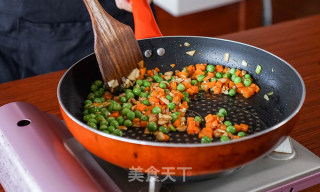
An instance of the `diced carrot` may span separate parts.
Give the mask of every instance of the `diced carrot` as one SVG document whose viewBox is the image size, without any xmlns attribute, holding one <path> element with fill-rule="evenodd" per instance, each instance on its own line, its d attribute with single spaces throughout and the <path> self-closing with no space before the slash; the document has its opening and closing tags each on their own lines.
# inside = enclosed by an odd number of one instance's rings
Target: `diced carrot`
<svg viewBox="0 0 320 192">
<path fill-rule="evenodd" d="M 249 126 L 245 124 L 240 124 L 241 131 L 247 132 L 248 130 L 248 128 Z"/>
<path fill-rule="evenodd" d="M 226 130 L 227 126 L 225 124 L 221 124 L 220 127 L 221 130 Z"/>
<path fill-rule="evenodd" d="M 185 89 L 187 89 L 191 87 L 192 86 L 191 83 L 184 81 L 182 83 L 185 87 Z"/>
<path fill-rule="evenodd" d="M 195 66 L 193 65 L 188 66 L 187 69 L 190 77 L 195 71 Z"/>
<path fill-rule="evenodd" d="M 106 91 L 103 97 L 107 100 L 111 100 L 113 96 L 110 92 Z"/>
<path fill-rule="evenodd" d="M 157 72 L 161 71 L 160 70 L 157 66 L 154 70 Z"/>
<path fill-rule="evenodd" d="M 147 108 L 147 106 L 142 103 L 137 103 L 136 108 L 136 110 L 141 111 L 141 112 L 146 110 Z"/>
<path fill-rule="evenodd" d="M 109 117 L 113 117 L 118 118 L 119 116 L 119 112 L 118 111 L 116 112 L 112 112 L 109 116 Z"/>
<path fill-rule="evenodd" d="M 214 118 L 212 114 L 208 114 L 205 118 L 206 123 L 207 122 L 211 122 L 214 121 Z"/>
<path fill-rule="evenodd" d="M 92 103 L 93 105 L 97 106 L 101 105 L 98 103 Z"/>
<path fill-rule="evenodd" d="M 133 124 L 140 124 L 140 119 L 138 118 L 134 118 L 132 121 Z"/>
<path fill-rule="evenodd" d="M 223 71 L 223 73 L 227 73 L 229 70 L 228 66 L 227 68 L 226 66 Z"/>
<path fill-rule="evenodd" d="M 157 98 L 158 94 L 158 92 L 157 91 L 153 91 L 150 95 L 150 97 L 154 97 Z"/>
<path fill-rule="evenodd" d="M 181 101 L 181 97 L 177 95 L 175 95 L 172 100 L 174 102 L 180 102 Z"/>
<path fill-rule="evenodd" d="M 186 79 L 188 76 L 186 71 L 182 71 L 175 74 L 177 75 L 177 76 L 181 78 Z"/>
<path fill-rule="evenodd" d="M 193 86 L 190 88 L 192 88 L 194 93 L 198 93 L 199 91 L 199 90 L 198 86 Z"/>
<path fill-rule="evenodd" d="M 236 84 L 236 87 L 239 88 L 244 87 L 243 83 L 240 83 Z"/>
<path fill-rule="evenodd" d="M 235 124 L 234 126 L 237 132 L 238 132 L 242 129 L 241 128 L 239 124 Z"/>
<path fill-rule="evenodd" d="M 205 74 L 202 70 L 198 70 L 198 69 L 194 72 L 193 77 L 197 78 L 198 75 L 205 75 Z"/>
<path fill-rule="evenodd" d="M 238 68 L 235 73 L 235 75 L 240 76 L 238 77 L 242 77 L 242 74 L 240 70 Z"/>
<path fill-rule="evenodd" d="M 180 98 L 184 98 L 184 96 L 181 92 L 176 90 L 172 90 L 171 93 L 174 94 L 175 97 L 176 95 L 180 97 Z"/>
<path fill-rule="evenodd" d="M 215 70 L 216 71 L 222 73 L 223 71 L 223 66 L 221 65 L 216 65 Z"/>
<path fill-rule="evenodd" d="M 219 87 L 214 87 L 213 92 L 215 94 L 220 94 L 221 92 L 221 88 Z"/>
<path fill-rule="evenodd" d="M 217 87 L 221 88 L 223 83 L 222 82 L 218 80 L 215 84 Z"/>
<path fill-rule="evenodd" d="M 171 82 L 170 85 L 171 90 L 176 90 L 177 88 L 177 83 L 175 82 Z"/>
<path fill-rule="evenodd" d="M 169 65 L 173 68 L 177 65 L 175 64 L 174 64 Z"/>
<path fill-rule="evenodd" d="M 164 134 L 165 138 L 164 141 L 167 141 L 171 138 L 166 134 Z"/>
<path fill-rule="evenodd" d="M 206 69 L 206 65 L 204 64 L 196 64 L 196 70 L 199 70 L 204 71 Z"/>
<path fill-rule="evenodd" d="M 174 127 L 180 127 L 181 125 L 181 118 L 179 115 L 178 118 L 173 124 Z"/>
<path fill-rule="evenodd" d="M 149 100 L 149 102 L 155 103 L 159 103 L 161 101 L 156 97 L 150 97 Z"/>
<path fill-rule="evenodd" d="M 189 95 L 193 95 L 194 93 L 192 88 L 189 88 L 185 91 L 187 91 Z"/>
<path fill-rule="evenodd" d="M 229 81 L 229 88 L 231 88 L 235 85 L 233 81 Z"/>
<path fill-rule="evenodd" d="M 201 138 L 205 136 L 210 137 L 208 138 L 212 139 L 213 131 L 211 128 L 206 127 L 202 129 L 199 134 L 199 138 Z"/>
<path fill-rule="evenodd" d="M 149 92 L 150 91 L 150 87 L 146 87 L 145 90 L 145 92 Z"/>
<path fill-rule="evenodd" d="M 140 73 L 138 79 L 143 79 L 143 78 L 146 73 L 146 68 L 143 68 L 139 69 Z"/>
<path fill-rule="evenodd" d="M 148 76 L 153 77 L 154 74 L 153 74 L 152 70 L 147 70 L 147 74 Z"/>
<path fill-rule="evenodd" d="M 237 135 L 233 135 L 232 139 L 233 138 L 234 139 L 238 139 L 241 138 Z"/>
<path fill-rule="evenodd" d="M 207 76 L 203 79 L 203 81 L 207 81 L 214 77 L 215 77 L 215 72 L 208 72 Z"/>
<path fill-rule="evenodd" d="M 147 127 L 147 125 L 148 121 L 141 121 L 140 124 L 141 127 Z"/>
<path fill-rule="evenodd" d="M 219 123 L 218 120 L 214 120 L 212 123 L 213 128 L 214 127 L 217 127 Z"/>
</svg>

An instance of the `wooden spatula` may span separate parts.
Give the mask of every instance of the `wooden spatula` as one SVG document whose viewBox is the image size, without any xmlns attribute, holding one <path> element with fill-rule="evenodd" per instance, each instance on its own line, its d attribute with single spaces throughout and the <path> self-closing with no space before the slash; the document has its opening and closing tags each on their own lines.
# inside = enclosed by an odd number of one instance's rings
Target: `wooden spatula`
<svg viewBox="0 0 320 192">
<path fill-rule="evenodd" d="M 94 49 L 101 73 L 103 78 L 105 82 L 109 87 L 114 88 L 117 84 L 121 85 L 123 78 L 127 78 L 131 73 L 131 77 L 136 75 L 131 72 L 140 72 L 136 70 L 139 66 L 138 63 L 142 61 L 143 59 L 139 46 L 135 38 L 134 33 L 130 27 L 118 21 L 108 14 L 103 8 L 97 0 L 83 0 L 86 6 L 91 17 L 94 34 Z"/>
</svg>

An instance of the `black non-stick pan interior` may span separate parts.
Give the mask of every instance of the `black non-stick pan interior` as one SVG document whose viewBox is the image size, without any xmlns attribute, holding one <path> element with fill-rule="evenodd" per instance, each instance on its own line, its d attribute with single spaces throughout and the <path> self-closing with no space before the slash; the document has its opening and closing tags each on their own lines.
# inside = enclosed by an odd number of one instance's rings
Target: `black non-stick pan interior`
<svg viewBox="0 0 320 192">
<path fill-rule="evenodd" d="M 200 63 L 218 64 L 245 70 L 253 77 L 254 81 L 261 89 L 259 93 L 247 99 L 240 95 L 233 97 L 221 94 L 217 95 L 202 92 L 191 97 L 187 114 L 192 116 L 199 115 L 203 117 L 210 113 L 215 114 L 222 107 L 226 108 L 228 114 L 225 118 L 233 123 L 244 123 L 249 125 L 249 134 L 253 134 L 260 131 L 267 129 L 285 120 L 298 108 L 303 96 L 303 84 L 296 71 L 284 61 L 274 55 L 257 48 L 236 42 L 218 39 L 197 37 L 162 37 L 160 38 L 155 38 L 139 40 L 139 44 L 143 54 L 147 50 L 151 51 L 151 57 L 144 57 L 145 65 L 148 69 L 158 67 L 161 72 L 180 70 L 189 65 Z M 93 53 L 76 64 L 70 69 L 62 80 L 61 89 L 61 98 L 63 103 L 70 113 L 80 121 L 82 121 L 83 102 L 90 91 L 90 84 L 101 77 L 95 56 Z M 201 141 L 195 136 L 175 132 L 169 134 L 170 138 L 169 142 L 182 143 L 197 143 Z M 132 138 L 141 140 L 156 141 L 155 136 L 143 134 L 144 129 L 140 128 L 133 128 L 124 132 L 124 137 Z M 164 48 L 165 52 L 164 56 L 159 56 L 156 51 L 160 48 Z M 262 65 L 262 70 L 260 74 L 255 73 L 257 65 Z M 224 53 L 230 53 L 230 58 L 227 63 L 224 59 Z M 193 56 L 186 54 L 186 51 L 197 50 Z M 184 42 L 188 42 L 191 46 L 185 47 Z M 269 101 L 264 97 L 271 92 L 274 94 L 268 95 Z M 243 60 L 247 62 L 247 66 L 242 65 Z M 171 68 L 170 64 L 176 64 L 175 68 Z"/>
</svg>

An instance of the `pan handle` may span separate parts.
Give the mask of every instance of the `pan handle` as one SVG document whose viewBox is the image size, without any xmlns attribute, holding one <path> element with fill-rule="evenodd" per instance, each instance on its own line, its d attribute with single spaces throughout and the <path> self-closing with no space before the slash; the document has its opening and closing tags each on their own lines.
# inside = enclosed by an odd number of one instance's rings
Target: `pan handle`
<svg viewBox="0 0 320 192">
<path fill-rule="evenodd" d="M 156 22 L 154 16 L 148 3 L 147 0 L 130 0 L 130 2 L 132 6 L 132 10 L 134 19 L 135 29 L 135 36 L 137 40 L 140 39 L 148 38 L 153 37 L 158 37 L 162 36 L 162 35 Z"/>
</svg>

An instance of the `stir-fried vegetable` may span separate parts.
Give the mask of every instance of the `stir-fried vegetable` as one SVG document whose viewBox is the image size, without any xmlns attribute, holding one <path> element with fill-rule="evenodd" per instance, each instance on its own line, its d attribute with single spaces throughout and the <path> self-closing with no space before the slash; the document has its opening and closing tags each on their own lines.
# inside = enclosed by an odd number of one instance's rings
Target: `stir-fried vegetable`
<svg viewBox="0 0 320 192">
<path fill-rule="evenodd" d="M 215 115 L 209 113 L 203 120 L 200 116 L 190 117 L 186 117 L 186 112 L 188 109 L 189 96 L 196 94 L 200 91 L 210 92 L 213 94 L 218 94 L 222 93 L 227 95 L 234 96 L 238 93 L 247 98 L 260 91 L 260 89 L 253 81 L 251 77 L 246 71 L 242 71 L 238 69 L 225 67 L 221 65 L 210 65 L 202 63 L 185 67 L 183 70 L 174 72 L 170 71 L 162 74 L 158 68 L 152 70 L 140 69 L 140 74 L 132 89 L 127 89 L 121 94 L 116 96 L 106 91 L 106 88 L 102 81 L 98 80 L 94 82 L 90 88 L 92 92 L 88 94 L 87 100 L 84 101 L 83 120 L 91 127 L 113 135 L 122 136 L 123 132 L 131 127 L 141 127 L 145 129 L 144 134 L 155 134 L 157 141 L 168 141 L 170 138 L 168 133 L 173 131 L 186 132 L 192 135 L 198 135 L 202 143 L 210 143 L 214 137 L 219 138 L 223 142 L 244 137 L 248 129 L 248 125 L 242 124 L 233 124 L 229 121 L 224 121 L 228 111 L 224 108 L 219 109 Z M 201 128 L 201 124 L 205 124 L 205 127 Z"/>
</svg>

